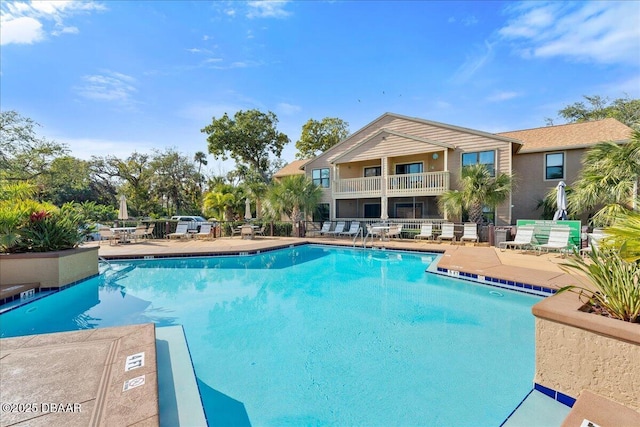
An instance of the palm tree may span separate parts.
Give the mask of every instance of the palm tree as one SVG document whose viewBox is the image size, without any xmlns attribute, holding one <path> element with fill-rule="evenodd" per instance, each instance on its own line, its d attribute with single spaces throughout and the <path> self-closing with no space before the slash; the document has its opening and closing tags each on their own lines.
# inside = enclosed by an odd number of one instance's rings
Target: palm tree
<svg viewBox="0 0 640 427">
<path fill-rule="evenodd" d="M 441 195 L 438 202 L 441 211 L 446 215 L 460 216 L 466 212 L 470 221 L 480 224 L 483 222 L 483 207 L 489 207 L 493 209 L 508 198 L 512 187 L 512 179 L 510 175 L 503 173 L 499 173 L 493 178 L 487 167 L 481 164 L 466 166 L 461 171 L 460 190 L 450 190 Z"/>
<path fill-rule="evenodd" d="M 228 184 L 222 184 L 206 194 L 203 201 L 203 209 L 206 216 L 214 216 L 219 219 L 224 218 L 225 221 L 234 221 L 234 216 L 244 204 L 244 199 L 241 194 L 240 190 Z"/>
<path fill-rule="evenodd" d="M 305 215 L 313 211 L 316 207 L 322 196 L 322 190 L 304 175 L 285 176 L 281 181 L 275 183 L 268 191 L 265 206 L 265 212 L 267 216 L 273 219 L 278 219 L 283 214 L 287 215 L 294 223 L 297 228 L 300 222 L 304 219 Z"/>
<path fill-rule="evenodd" d="M 628 144 L 619 144 L 612 142 L 603 142 L 596 145 L 586 153 L 582 161 L 583 167 L 578 178 L 573 186 L 574 191 L 572 196 L 568 198 L 569 208 L 575 212 L 583 212 L 602 206 L 592 219 L 595 225 L 607 225 L 613 223 L 616 217 L 630 210 L 638 210 L 638 181 L 640 177 L 640 131 L 635 130 Z"/>
</svg>

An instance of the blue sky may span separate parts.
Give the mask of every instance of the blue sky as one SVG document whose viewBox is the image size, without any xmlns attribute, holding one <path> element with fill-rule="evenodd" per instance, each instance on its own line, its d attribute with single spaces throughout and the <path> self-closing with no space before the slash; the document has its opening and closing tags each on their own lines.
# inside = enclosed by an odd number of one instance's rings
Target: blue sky
<svg viewBox="0 0 640 427">
<path fill-rule="evenodd" d="M 640 2 L 372 1 L 264 1 L 248 2 L 174 1 L 16 2 L 1 1 L 1 54 L 0 108 L 15 110 L 41 124 L 39 135 L 67 144 L 75 157 L 114 155 L 125 158 L 134 151 L 173 148 L 191 157 L 197 151 L 207 151 L 206 136 L 199 130 L 223 114 L 250 109 L 275 112 L 279 120 L 278 128 L 292 139 L 282 158 L 291 162 L 303 124 L 310 118 L 338 117 L 348 122 L 352 133 L 387 111 L 492 132 L 544 126 L 547 116 L 561 123 L 556 111 L 589 95 L 640 98 Z M 218 174 L 233 169 L 233 163 L 214 160 L 210 155 L 208 172 Z"/>
</svg>

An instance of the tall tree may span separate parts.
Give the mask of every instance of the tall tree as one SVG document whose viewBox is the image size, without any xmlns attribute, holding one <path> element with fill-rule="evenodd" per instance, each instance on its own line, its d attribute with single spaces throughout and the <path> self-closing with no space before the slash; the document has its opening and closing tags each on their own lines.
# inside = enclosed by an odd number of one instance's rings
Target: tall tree
<svg viewBox="0 0 640 427">
<path fill-rule="evenodd" d="M 508 198 L 512 187 L 512 179 L 510 175 L 503 173 L 499 173 L 493 178 L 487 167 L 481 164 L 477 164 L 464 167 L 461 172 L 460 189 L 447 191 L 439 198 L 438 203 L 441 210 L 448 215 L 460 216 L 466 213 L 471 221 L 480 224 L 483 222 L 483 209 L 485 206 L 493 209 Z"/>
<path fill-rule="evenodd" d="M 579 101 L 565 107 L 558 112 L 559 116 L 569 123 L 575 123 L 605 119 L 606 118 L 614 118 L 636 130 L 640 130 L 640 99 L 632 99 L 629 97 L 615 99 L 613 102 L 606 98 L 597 95 L 593 96 L 584 96 L 586 102 Z M 553 124 L 553 120 L 545 119 L 549 124 Z"/>
<path fill-rule="evenodd" d="M 630 210 L 638 210 L 638 188 L 640 177 L 640 130 L 635 130 L 628 144 L 618 144 L 611 142 L 603 142 L 596 145 L 586 152 L 582 160 L 583 166 L 578 178 L 573 184 L 573 192 L 568 197 L 569 209 L 575 212 L 586 212 L 601 206 L 603 207 L 593 216 L 593 222 L 598 225 L 604 225 L 611 224 L 620 213 Z"/>
<path fill-rule="evenodd" d="M 31 179 L 47 171 L 54 159 L 66 155 L 69 151 L 68 147 L 64 144 L 57 143 L 37 136 L 35 128 L 39 124 L 29 118 L 24 117 L 14 110 L 0 112 L 0 172 L 6 179 L 19 180 Z"/>
<path fill-rule="evenodd" d="M 193 164 L 188 157 L 180 153 L 173 149 L 166 149 L 164 152 L 156 150 L 150 164 L 153 175 L 153 190 L 156 195 L 162 197 L 169 209 L 169 214 L 179 214 L 200 213 L 200 207 L 194 204 L 194 193 L 198 191 L 197 182 L 197 173 Z"/>
<path fill-rule="evenodd" d="M 314 157 L 330 148 L 349 136 L 348 123 L 338 118 L 325 117 L 320 121 L 309 119 L 303 126 L 301 136 L 295 145 L 297 149 L 296 158 L 301 159 L 308 159 Z"/>
<path fill-rule="evenodd" d="M 246 164 L 266 179 L 270 153 L 279 158 L 285 145 L 290 142 L 289 138 L 283 133 L 277 131 L 276 126 L 278 122 L 276 115 L 272 112 L 264 113 L 254 109 L 246 111 L 237 111 L 232 119 L 225 113 L 221 119 L 212 118 L 212 123 L 200 130 L 207 134 L 208 148 L 209 152 L 216 157 L 225 160 L 230 156 L 238 163 Z"/>
</svg>

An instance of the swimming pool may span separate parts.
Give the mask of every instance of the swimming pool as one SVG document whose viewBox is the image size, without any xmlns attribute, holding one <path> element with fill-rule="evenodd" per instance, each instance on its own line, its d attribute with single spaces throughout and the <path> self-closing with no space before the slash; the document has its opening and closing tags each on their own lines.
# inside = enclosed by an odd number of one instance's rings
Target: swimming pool
<svg viewBox="0 0 640 427">
<path fill-rule="evenodd" d="M 532 387 L 534 364 L 534 321 L 530 308 L 541 298 L 424 272 L 435 258 L 430 254 L 333 248 L 309 245 L 248 256 L 125 261 L 115 262 L 98 277 L 1 315 L 0 324 L 2 337 L 151 322 L 161 325 L 182 324 L 188 341 L 207 417 L 211 425 L 249 425 L 426 425 L 455 426 L 500 425 Z"/>
</svg>

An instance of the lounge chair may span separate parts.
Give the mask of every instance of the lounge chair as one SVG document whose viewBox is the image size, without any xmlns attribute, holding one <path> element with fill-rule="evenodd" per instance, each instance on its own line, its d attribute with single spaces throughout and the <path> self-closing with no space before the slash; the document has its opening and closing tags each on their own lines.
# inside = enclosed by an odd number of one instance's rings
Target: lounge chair
<svg viewBox="0 0 640 427">
<path fill-rule="evenodd" d="M 340 235 L 350 236 L 354 236 L 359 232 L 360 226 L 360 222 L 356 221 L 352 221 L 350 224 L 350 227 L 348 231 L 343 231 L 345 232 L 340 233 Z"/>
<path fill-rule="evenodd" d="M 398 224 L 394 225 L 391 225 L 388 230 L 386 234 L 389 239 L 392 238 L 401 238 L 402 228 L 403 228 L 403 224 Z"/>
<path fill-rule="evenodd" d="M 599 250 L 601 240 L 606 237 L 604 233 L 600 230 L 595 231 L 592 233 L 587 233 L 589 245 L 585 248 L 580 249 L 580 254 L 584 256 L 588 253 L 592 252 L 594 249 Z"/>
<path fill-rule="evenodd" d="M 429 223 L 430 224 L 422 224 L 421 228 L 420 233 L 414 236 L 414 239 L 429 239 L 429 240 L 433 238 L 433 224 Z"/>
<path fill-rule="evenodd" d="M 518 248 L 522 250 L 532 246 L 534 237 L 534 226 L 522 226 L 517 228 L 517 233 L 513 241 L 505 241 L 498 244 L 500 250 L 504 252 L 506 249 L 510 247 L 514 249 Z"/>
<path fill-rule="evenodd" d="M 336 225 L 335 229 L 334 230 L 325 232 L 325 234 L 329 235 L 333 235 L 336 236 L 344 232 L 345 222 L 343 221 L 339 221 Z"/>
<path fill-rule="evenodd" d="M 176 231 L 173 233 L 168 233 L 166 237 L 170 239 L 174 238 L 178 238 L 187 237 L 188 235 L 188 231 L 189 223 L 187 222 L 180 222 L 177 224 Z"/>
<path fill-rule="evenodd" d="M 321 235 L 323 235 L 330 231 L 331 226 L 331 222 L 329 221 L 325 221 L 322 226 L 318 233 Z"/>
<path fill-rule="evenodd" d="M 464 226 L 464 230 L 463 235 L 460 239 L 461 242 L 468 240 L 471 241 L 476 242 L 480 241 L 477 232 L 477 224 L 475 223 L 465 223 Z"/>
<path fill-rule="evenodd" d="M 544 244 L 540 244 L 534 245 L 534 248 L 538 250 L 539 254 L 544 250 L 548 252 L 552 250 L 556 250 L 561 252 L 564 255 L 569 246 L 570 229 L 567 227 L 563 227 L 561 228 L 552 228 L 550 231 L 548 242 Z"/>
<path fill-rule="evenodd" d="M 441 234 L 437 237 L 438 241 L 446 240 L 450 240 L 455 243 L 456 238 L 454 232 L 454 224 L 452 223 L 443 223 L 441 226 Z"/>
<path fill-rule="evenodd" d="M 200 229 L 198 233 L 197 233 L 193 235 L 197 238 L 202 238 L 207 239 L 212 237 L 212 224 L 205 224 L 207 223 L 200 225 Z"/>
</svg>

